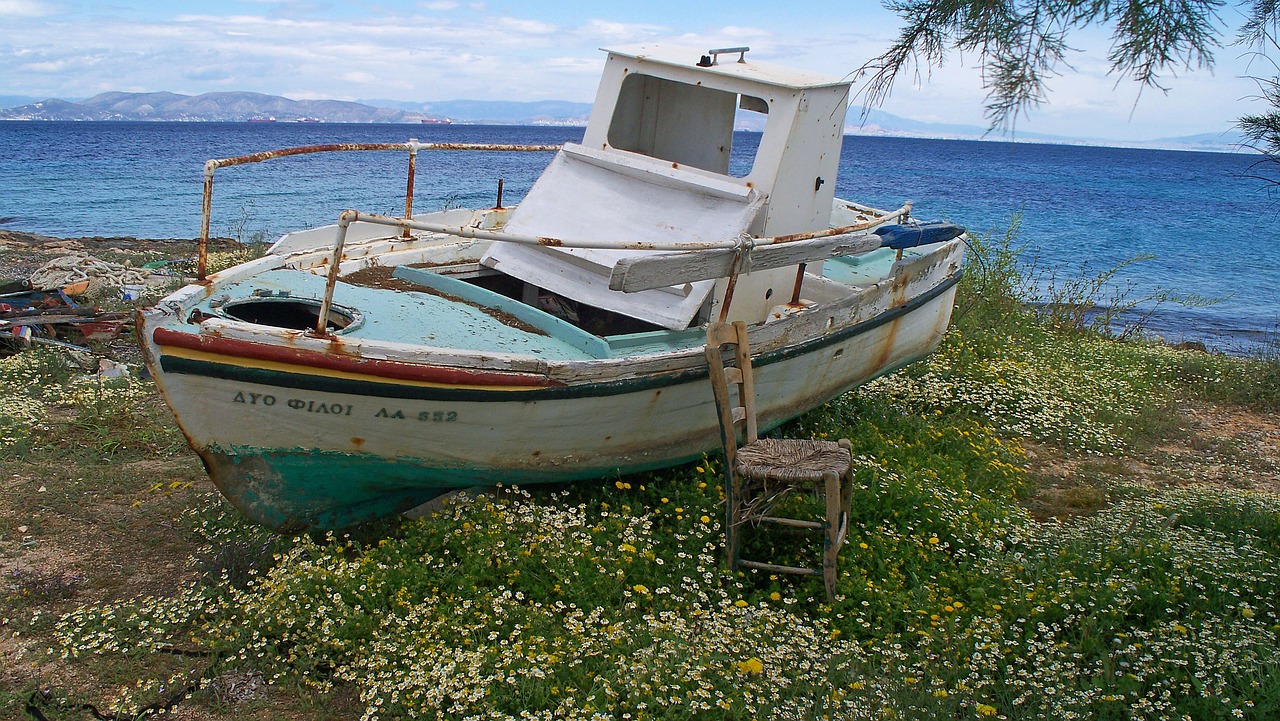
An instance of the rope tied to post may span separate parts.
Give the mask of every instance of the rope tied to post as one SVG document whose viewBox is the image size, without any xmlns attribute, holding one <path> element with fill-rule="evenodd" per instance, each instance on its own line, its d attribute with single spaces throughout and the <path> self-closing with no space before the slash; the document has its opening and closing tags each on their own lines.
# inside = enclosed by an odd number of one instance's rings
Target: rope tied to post
<svg viewBox="0 0 1280 721">
<path fill-rule="evenodd" d="M 752 252 L 756 245 L 754 237 L 744 231 L 737 238 L 735 244 L 735 251 L 737 255 L 737 261 L 735 264 L 735 273 L 740 274 L 750 274 L 752 271 Z"/>
</svg>

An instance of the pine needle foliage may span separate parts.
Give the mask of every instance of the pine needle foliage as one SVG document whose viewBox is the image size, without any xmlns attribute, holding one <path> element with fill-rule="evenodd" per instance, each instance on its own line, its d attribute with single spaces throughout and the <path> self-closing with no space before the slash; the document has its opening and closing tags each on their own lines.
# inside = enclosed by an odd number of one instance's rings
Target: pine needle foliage
<svg viewBox="0 0 1280 721">
<path fill-rule="evenodd" d="M 943 65 L 951 52 L 976 54 L 983 74 L 989 131 L 1012 131 L 1018 119 L 1047 101 L 1049 80 L 1071 68 L 1069 36 L 1089 28 L 1109 29 L 1112 41 L 1108 54 L 1111 74 L 1137 82 L 1141 90 L 1169 91 L 1165 80 L 1182 70 L 1213 69 L 1215 53 L 1226 43 L 1247 48 L 1276 68 L 1271 59 L 1280 49 L 1280 0 L 1254 0 L 1231 5 L 1221 0 L 903 0 L 885 0 L 885 7 L 899 15 L 903 23 L 897 40 L 883 53 L 860 68 L 871 75 L 864 90 L 867 107 L 886 100 L 900 74 L 912 74 L 917 80 L 932 67 Z M 1254 100 L 1269 107 L 1265 112 L 1245 114 L 1237 123 L 1247 146 L 1264 154 L 1258 176 L 1272 186 L 1280 186 L 1280 179 L 1266 174 L 1280 162 L 1280 77 L 1268 74 L 1256 77 L 1260 91 Z M 1232 40 L 1225 17 L 1244 17 Z"/>
</svg>

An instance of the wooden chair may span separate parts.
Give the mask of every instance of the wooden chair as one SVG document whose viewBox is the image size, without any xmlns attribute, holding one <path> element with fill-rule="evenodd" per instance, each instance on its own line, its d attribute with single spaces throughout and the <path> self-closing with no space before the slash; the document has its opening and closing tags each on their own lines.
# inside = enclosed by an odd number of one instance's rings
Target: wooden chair
<svg viewBox="0 0 1280 721">
<path fill-rule="evenodd" d="M 755 410 L 755 390 L 746 325 L 740 322 L 708 324 L 706 354 L 720 423 L 725 465 L 726 521 L 726 562 L 732 572 L 743 566 L 777 573 L 823 576 L 828 601 L 834 599 L 838 553 L 848 534 L 852 481 L 851 444 L 846 439 L 837 442 L 793 439 L 759 438 Z M 822 568 L 797 567 L 739 558 L 743 527 L 765 523 L 823 532 Z M 825 496 L 825 514 L 821 521 L 774 516 L 778 503 L 790 493 L 821 489 Z M 732 351 L 732 366 L 724 363 L 724 349 Z M 736 401 L 730 392 L 730 386 L 736 387 Z"/>
</svg>

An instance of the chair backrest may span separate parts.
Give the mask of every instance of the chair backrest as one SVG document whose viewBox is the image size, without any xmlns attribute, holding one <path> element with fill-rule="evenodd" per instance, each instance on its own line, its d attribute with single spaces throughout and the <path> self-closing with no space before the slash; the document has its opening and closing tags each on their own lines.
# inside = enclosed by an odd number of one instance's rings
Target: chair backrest
<svg viewBox="0 0 1280 721">
<path fill-rule="evenodd" d="M 707 342 L 705 349 L 719 419 L 726 464 L 730 470 L 735 466 L 737 446 L 754 443 L 758 437 L 755 409 L 754 383 L 746 324 L 740 320 L 732 323 L 709 323 L 707 327 Z M 733 355 L 733 365 L 726 365 L 723 354 L 726 347 Z M 732 385 L 736 390 L 736 399 L 730 391 Z"/>
</svg>

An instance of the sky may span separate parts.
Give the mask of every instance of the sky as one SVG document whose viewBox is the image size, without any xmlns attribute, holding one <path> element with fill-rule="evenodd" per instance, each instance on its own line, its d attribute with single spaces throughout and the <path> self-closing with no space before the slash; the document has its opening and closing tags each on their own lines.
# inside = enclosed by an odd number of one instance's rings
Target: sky
<svg viewBox="0 0 1280 721">
<path fill-rule="evenodd" d="M 434 101 L 459 99 L 592 101 L 604 55 L 597 49 L 639 43 L 672 42 L 699 48 L 751 46 L 750 58 L 838 76 L 847 76 L 889 47 L 898 32 L 899 20 L 877 2 L 817 0 L 782 1 L 598 0 L 501 1 L 433 0 L 335 3 L 318 0 L 116 0 L 112 2 L 0 0 L 0 94 L 74 99 L 112 90 L 193 94 L 217 91 L 251 91 L 302 99 Z M 1106 31 L 1072 37 L 1071 67 L 1051 81 L 1048 102 L 1017 122 L 1016 131 L 1084 138 L 1134 141 L 1228 131 L 1240 114 L 1260 111 L 1244 50 L 1230 45 L 1218 50 L 1215 71 L 1184 71 L 1166 78 L 1167 94 L 1108 75 Z M 952 54 L 944 67 L 901 78 L 882 110 L 919 121 L 985 126 L 983 82 L 974 58 Z M 1239 24 L 1238 12 L 1229 4 L 1222 13 L 1228 39 Z"/>
</svg>

